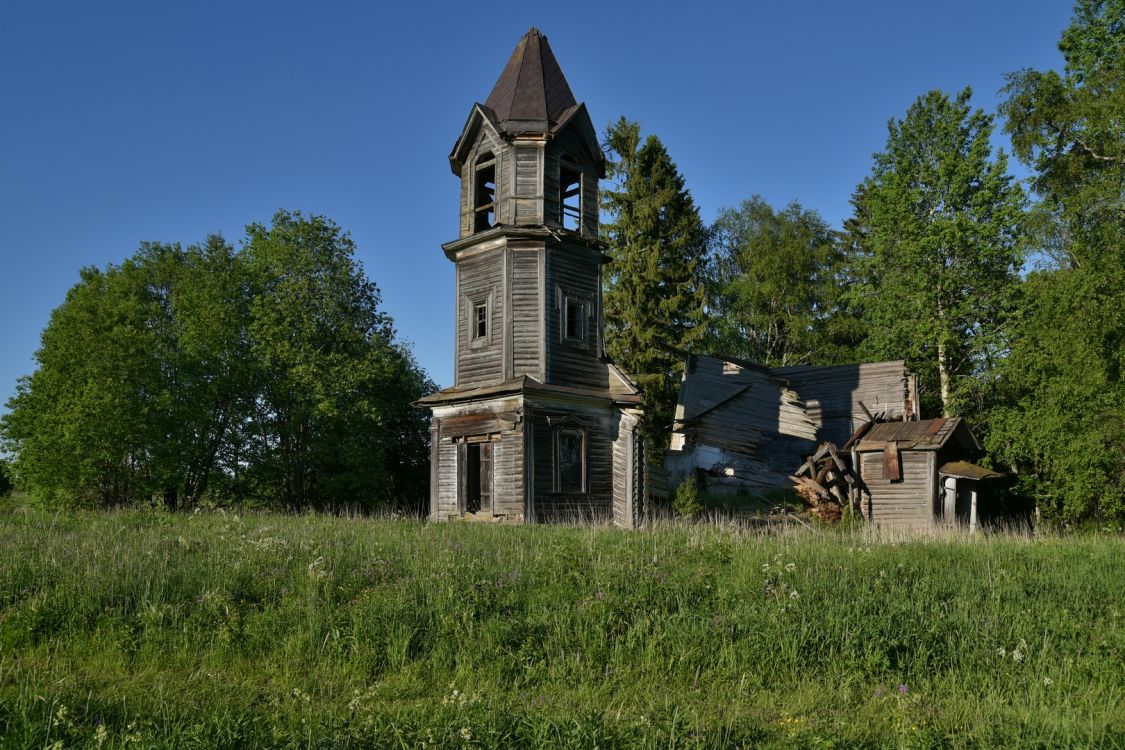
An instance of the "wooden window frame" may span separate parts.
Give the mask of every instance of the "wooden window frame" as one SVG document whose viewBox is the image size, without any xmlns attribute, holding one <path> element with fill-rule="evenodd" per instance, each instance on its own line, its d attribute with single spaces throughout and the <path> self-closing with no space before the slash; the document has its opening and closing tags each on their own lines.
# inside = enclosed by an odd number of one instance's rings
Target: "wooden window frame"
<svg viewBox="0 0 1125 750">
<path fill-rule="evenodd" d="M 465 295 L 464 302 L 466 309 L 465 314 L 469 347 L 473 349 L 486 347 L 492 344 L 494 324 L 494 292 L 479 292 Z M 485 331 L 484 335 L 478 335 L 478 312 L 482 307 L 485 311 Z"/>
<path fill-rule="evenodd" d="M 574 422 L 565 421 L 554 428 L 553 492 L 560 494 L 588 494 L 588 429 Z M 578 490 L 562 489 L 562 441 L 564 435 L 572 435 L 578 437 L 579 449 L 579 486 Z"/>
</svg>

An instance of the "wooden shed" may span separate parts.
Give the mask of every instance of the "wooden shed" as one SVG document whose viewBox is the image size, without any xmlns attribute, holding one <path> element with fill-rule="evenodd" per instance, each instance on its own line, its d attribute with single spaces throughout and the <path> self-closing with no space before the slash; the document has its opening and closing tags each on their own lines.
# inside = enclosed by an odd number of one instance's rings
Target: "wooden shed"
<svg viewBox="0 0 1125 750">
<path fill-rule="evenodd" d="M 960 417 L 874 424 L 858 443 L 859 473 L 864 487 L 862 509 L 867 519 L 882 527 L 922 528 L 942 524 L 953 525 L 963 523 L 975 530 L 977 523 L 977 482 L 1003 475 L 971 463 L 968 459 L 980 453 L 981 445 Z"/>
</svg>

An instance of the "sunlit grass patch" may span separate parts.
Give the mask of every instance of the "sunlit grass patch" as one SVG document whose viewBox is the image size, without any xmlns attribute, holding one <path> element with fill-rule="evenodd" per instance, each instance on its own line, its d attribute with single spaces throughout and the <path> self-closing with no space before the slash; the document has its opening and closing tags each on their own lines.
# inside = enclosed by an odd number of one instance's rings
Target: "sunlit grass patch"
<svg viewBox="0 0 1125 750">
<path fill-rule="evenodd" d="M 883 537 L 866 531 L 826 532 L 802 528 L 755 531 L 697 523 L 662 523 L 649 532 L 624 532 L 605 527 L 515 527 L 313 516 L 122 512 L 53 514 L 11 506 L 0 515 L 0 725 L 5 746 L 288 747 L 589 747 L 872 746 L 1112 746 L 1125 742 L 1122 695 L 1124 544 L 1115 536 L 1035 539 L 1028 535 Z"/>
</svg>

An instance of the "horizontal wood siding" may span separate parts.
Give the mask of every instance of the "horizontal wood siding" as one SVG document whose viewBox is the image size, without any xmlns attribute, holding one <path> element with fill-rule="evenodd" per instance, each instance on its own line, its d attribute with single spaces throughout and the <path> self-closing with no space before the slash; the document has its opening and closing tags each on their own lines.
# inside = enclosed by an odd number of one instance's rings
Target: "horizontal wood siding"
<svg viewBox="0 0 1125 750">
<path fill-rule="evenodd" d="M 599 213 L 598 178 L 592 167 L 588 167 L 583 173 L 582 190 L 582 226 L 581 231 L 584 236 L 596 238 L 598 235 L 600 218 Z"/>
<path fill-rule="evenodd" d="M 437 519 L 442 520 L 458 515 L 457 496 L 457 446 L 451 440 L 440 441 L 436 452 L 438 461 L 438 486 Z"/>
<path fill-rule="evenodd" d="M 613 443 L 613 519 L 615 524 L 623 528 L 634 528 L 637 524 L 637 504 L 634 499 L 635 487 L 637 445 L 638 441 L 635 434 L 637 418 L 622 410 L 619 414 L 616 434 Z"/>
<path fill-rule="evenodd" d="M 456 383 L 458 387 L 471 387 L 500 382 L 502 378 L 504 304 L 503 285 L 503 250 L 497 249 L 458 261 L 457 266 L 458 310 Z M 480 300 L 488 301 L 490 319 L 487 339 L 483 342 L 473 340 L 474 306 Z"/>
<path fill-rule="evenodd" d="M 885 411 L 887 420 L 901 419 L 908 400 L 908 373 L 902 360 L 869 364 L 816 367 L 800 366 L 774 369 L 773 374 L 786 380 L 805 402 L 808 417 L 818 426 L 818 441 L 831 441 L 840 446 L 867 419 L 859 405 L 861 401 L 872 412 Z"/>
<path fill-rule="evenodd" d="M 932 506 L 935 452 L 931 451 L 905 450 L 900 453 L 902 480 L 893 482 L 883 478 L 883 451 L 871 451 L 860 454 L 861 476 L 870 494 L 868 518 L 880 526 L 893 527 L 928 527 L 934 524 Z"/>
<path fill-rule="evenodd" d="M 552 147 L 545 150 L 544 159 L 543 186 L 543 224 L 561 229 L 559 194 L 560 190 L 559 151 L 552 142 Z"/>
<path fill-rule="evenodd" d="M 548 382 L 566 385 L 582 385 L 602 389 L 609 388 L 607 367 L 598 357 L 599 313 L 599 281 L 600 257 L 585 247 L 564 243 L 549 248 L 547 254 L 547 324 L 546 328 L 549 368 L 547 375 Z M 583 297 L 589 301 L 586 323 L 586 338 L 583 342 L 563 341 L 565 294 Z"/>
<path fill-rule="evenodd" d="M 541 347 L 542 299 L 540 293 L 540 266 L 543 261 L 542 246 L 538 248 L 512 249 L 511 274 L 510 284 L 511 294 L 512 376 L 528 375 L 542 381 L 544 376 L 541 371 Z"/>
<path fill-rule="evenodd" d="M 542 223 L 542 198 L 540 174 L 540 163 L 541 149 L 538 144 L 515 146 L 512 162 L 514 173 L 513 209 L 516 225 L 534 225 Z"/>
<path fill-rule="evenodd" d="M 804 406 L 797 394 L 763 368 L 741 366 L 712 357 L 695 357 L 682 383 L 671 448 L 664 458 L 674 484 L 696 469 L 702 470 L 713 486 L 747 487 L 755 491 L 775 487 L 790 487 L 788 475 L 795 471 L 803 456 L 815 450 L 816 425 L 805 415 Z"/>
<path fill-rule="evenodd" d="M 593 408 L 569 408 L 555 406 L 536 409 L 532 420 L 534 453 L 534 506 L 537 521 L 580 520 L 609 520 L 613 513 L 614 473 L 613 443 L 617 430 L 615 410 L 608 406 L 603 409 Z M 568 414 L 574 416 L 586 423 L 586 493 L 556 493 L 554 487 L 555 465 L 555 429 L 549 418 L 559 419 Z"/>
<path fill-rule="evenodd" d="M 522 427 L 501 433 L 499 442 L 494 443 L 493 455 L 494 497 L 494 514 L 508 520 L 523 520 L 524 505 L 523 482 L 523 440 Z"/>
</svg>

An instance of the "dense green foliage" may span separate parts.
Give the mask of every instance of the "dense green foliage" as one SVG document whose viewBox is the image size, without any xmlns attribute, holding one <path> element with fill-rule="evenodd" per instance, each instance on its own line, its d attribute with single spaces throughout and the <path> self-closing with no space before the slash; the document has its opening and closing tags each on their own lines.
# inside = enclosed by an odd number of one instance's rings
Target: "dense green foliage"
<svg viewBox="0 0 1125 750">
<path fill-rule="evenodd" d="M 9 464 L 6 460 L 0 459 L 0 498 L 5 497 L 11 493 L 14 487 L 14 483 L 11 469 Z"/>
<path fill-rule="evenodd" d="M 1010 76 L 1002 111 L 1018 157 L 1034 170 L 1034 187 L 1041 199 L 1035 214 L 1038 243 L 1046 263 L 1024 282 L 1021 314 L 1010 327 L 1011 350 L 1001 366 L 1001 402 L 992 415 L 989 448 L 1020 472 L 1021 482 L 1047 519 L 1064 522 L 1125 518 L 1125 146 L 1125 4 L 1121 0 L 1085 1 L 1078 3 L 1073 21 L 1058 45 L 1066 60 L 1065 72 L 1025 70 Z"/>
<path fill-rule="evenodd" d="M 611 256 L 604 299 L 606 349 L 608 354 L 629 373 L 643 389 L 645 416 L 642 427 L 651 447 L 666 447 L 686 351 L 693 351 L 703 339 L 705 300 L 704 275 L 707 247 L 705 226 L 683 179 L 661 141 L 652 134 L 642 141 L 638 124 L 622 118 L 606 130 L 603 146 L 611 153 L 610 176 L 615 184 L 602 192 L 606 222 L 602 229 Z"/>
<path fill-rule="evenodd" d="M 709 265 L 709 350 L 772 366 L 854 361 L 854 347 L 863 337 L 861 322 L 847 314 L 842 302 L 847 279 L 845 259 L 836 235 L 820 215 L 795 202 L 777 211 L 757 195 L 733 209 L 722 209 L 710 230 L 712 261 Z"/>
<path fill-rule="evenodd" d="M 600 528 L 506 527 L 304 516 L 77 512 L 60 514 L 22 510 L 0 513 L 0 548 L 21 550 L 0 559 L 0 736 L 8 747 L 92 746 L 205 748 L 268 747 L 818 747 L 1111 747 L 1125 742 L 1120 666 L 1125 654 L 1125 615 L 1118 600 L 1125 566 L 1121 539 L 938 538 L 894 544 L 858 535 L 746 535 L 705 526 L 659 528 L 641 535 Z"/>
<path fill-rule="evenodd" d="M 428 431 L 423 416 L 409 405 L 431 387 L 407 350 L 395 341 L 390 319 L 378 310 L 379 294 L 355 261 L 352 241 L 327 219 L 280 212 L 269 227 L 251 225 L 241 253 L 217 236 L 193 247 L 147 243 L 122 265 L 85 269 L 43 333 L 35 372 L 21 381 L 0 426 L 6 446 L 15 454 L 15 471 L 28 490 L 50 504 L 119 505 L 158 501 L 171 509 L 194 506 L 209 496 L 296 508 L 345 504 L 368 508 L 425 497 Z"/>
<path fill-rule="evenodd" d="M 937 90 L 923 95 L 910 107 L 904 119 L 889 122 L 886 148 L 874 156 L 872 175 L 863 183 L 853 202 L 861 207 L 866 254 L 861 257 L 859 296 L 869 333 L 864 346 L 874 359 L 904 359 L 919 376 L 920 389 L 943 414 L 963 414 L 981 403 L 976 391 L 1004 347 L 1003 325 L 1009 314 L 1020 262 L 1024 194 L 1008 173 L 1005 154 L 991 155 L 992 117 L 969 106 L 971 91 L 967 88 L 952 99 Z"/>
</svg>

